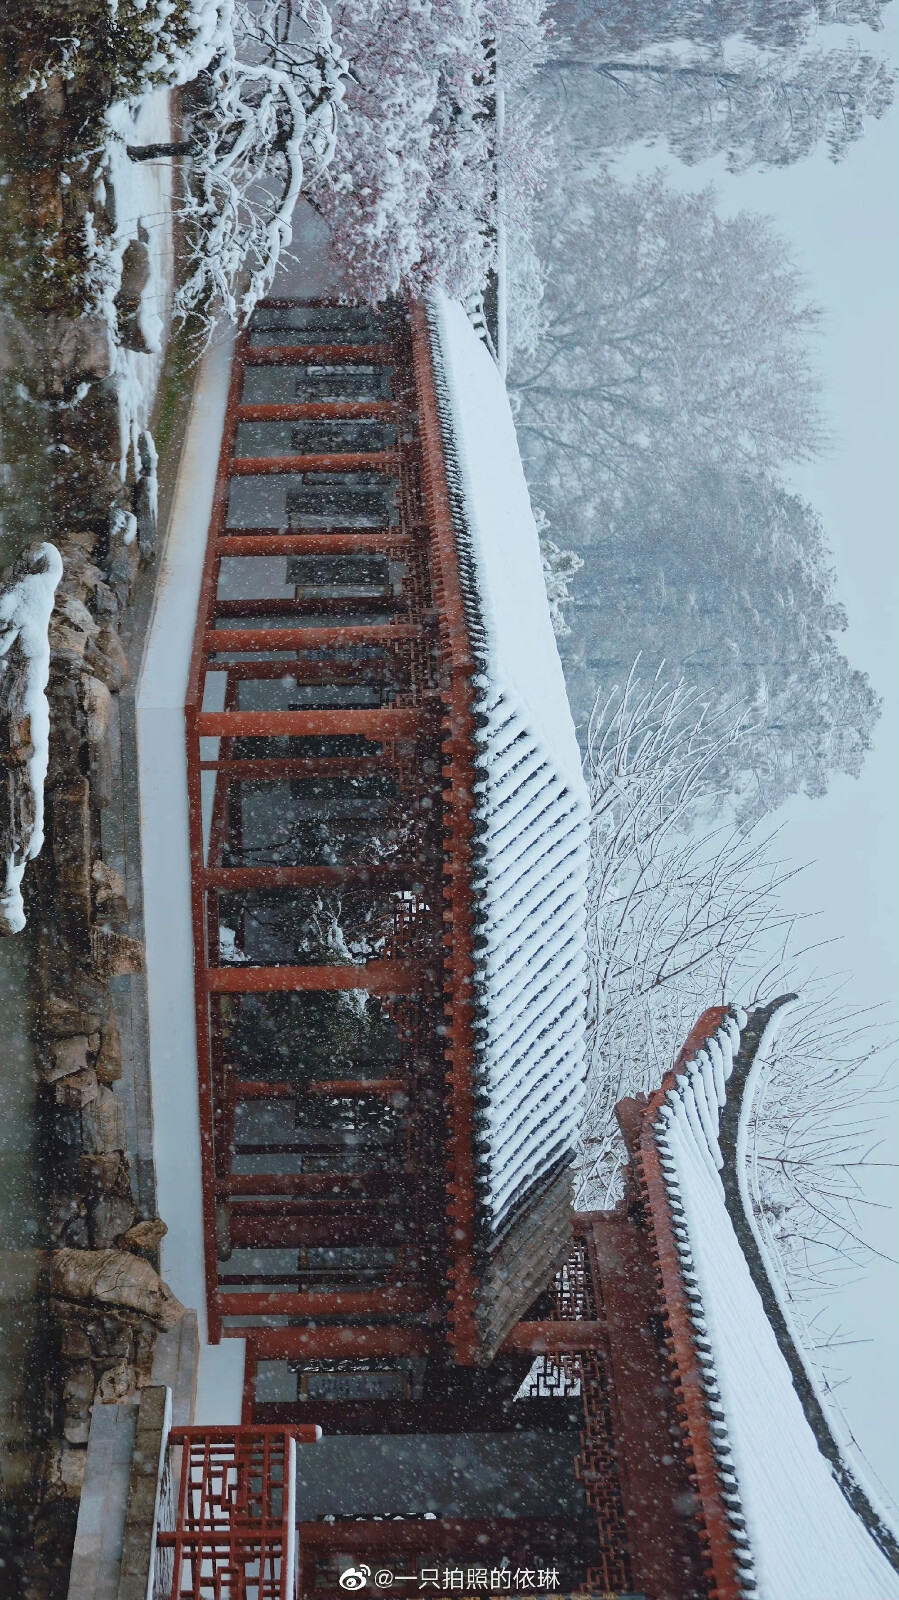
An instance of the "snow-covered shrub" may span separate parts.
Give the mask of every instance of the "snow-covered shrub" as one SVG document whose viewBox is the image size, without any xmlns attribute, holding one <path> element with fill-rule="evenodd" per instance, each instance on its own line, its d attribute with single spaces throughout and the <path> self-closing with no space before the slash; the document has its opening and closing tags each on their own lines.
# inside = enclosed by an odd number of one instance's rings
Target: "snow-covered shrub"
<svg viewBox="0 0 899 1600">
<path fill-rule="evenodd" d="M 507 0 L 493 8 L 479 0 L 336 0 L 332 7 L 335 35 L 350 64 L 350 76 L 339 120 L 334 160 L 314 190 L 314 200 L 331 224 L 334 247 L 354 292 L 374 301 L 405 288 L 421 289 L 437 285 L 462 301 L 481 292 L 490 269 L 496 266 L 497 185 L 500 181 L 514 209 L 532 193 L 541 165 L 531 129 L 523 120 L 514 137 L 510 128 L 499 152 L 496 134 L 497 82 L 510 86 L 523 79 L 541 57 L 544 35 L 541 0 Z"/>
<path fill-rule="evenodd" d="M 561 607 L 572 599 L 570 580 L 584 564 L 582 558 L 573 551 L 563 550 L 553 541 L 541 536 L 540 546 L 544 577 L 553 629 L 558 638 L 571 632 Z"/>
<path fill-rule="evenodd" d="M 15 57 L 10 62 L 4 97 L 13 105 L 54 85 L 65 84 L 69 95 L 83 89 L 101 105 L 111 99 L 135 98 L 155 88 L 189 82 L 214 54 L 223 24 L 227 27 L 231 0 L 117 0 L 107 5 L 94 0 L 71 0 L 62 8 L 56 0 L 31 0 L 10 16 L 6 29 L 15 42 Z"/>
<path fill-rule="evenodd" d="M 0 934 L 19 933 L 25 925 L 21 886 L 26 864 L 37 857 L 44 842 L 44 785 L 48 768 L 50 720 L 46 691 L 50 665 L 49 625 L 56 589 L 62 576 L 62 560 L 54 544 L 44 543 L 22 553 L 0 593 L 0 744 L 5 760 L 4 806 L 0 810 L 0 846 L 3 856 L 0 890 Z"/>
</svg>

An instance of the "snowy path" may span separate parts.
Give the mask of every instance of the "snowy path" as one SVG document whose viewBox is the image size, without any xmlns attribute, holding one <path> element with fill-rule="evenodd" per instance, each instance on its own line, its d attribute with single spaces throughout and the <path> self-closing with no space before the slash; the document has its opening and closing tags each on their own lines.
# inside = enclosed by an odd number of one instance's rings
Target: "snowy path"
<svg viewBox="0 0 899 1600">
<path fill-rule="evenodd" d="M 216 1347 L 207 1345 L 199 1119 L 197 1088 L 184 707 L 190 658 L 233 349 L 230 340 L 217 343 L 204 357 L 194 396 L 137 699 L 139 771 L 155 1159 L 159 1212 L 169 1226 L 161 1250 L 163 1276 L 183 1303 L 197 1310 L 201 1347 L 196 1422 L 225 1423 L 240 1421 L 245 1342 L 228 1338 Z"/>
</svg>

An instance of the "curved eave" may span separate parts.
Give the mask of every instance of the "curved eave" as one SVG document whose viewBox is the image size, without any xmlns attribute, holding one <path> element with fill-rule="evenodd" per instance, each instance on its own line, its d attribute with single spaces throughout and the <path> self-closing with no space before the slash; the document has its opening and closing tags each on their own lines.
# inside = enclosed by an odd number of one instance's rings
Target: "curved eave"
<svg viewBox="0 0 899 1600">
<path fill-rule="evenodd" d="M 633 1157 L 655 1247 L 660 1293 L 711 1586 L 718 1596 L 759 1595 L 765 1600 L 871 1600 L 898 1595 L 894 1537 L 843 1458 L 766 1266 L 740 1176 L 745 1161 L 739 1133 L 747 1088 L 790 995 L 738 1019 L 717 1008 L 703 1016 L 674 1067 L 654 1096 L 621 1103 L 619 1117 Z"/>
</svg>

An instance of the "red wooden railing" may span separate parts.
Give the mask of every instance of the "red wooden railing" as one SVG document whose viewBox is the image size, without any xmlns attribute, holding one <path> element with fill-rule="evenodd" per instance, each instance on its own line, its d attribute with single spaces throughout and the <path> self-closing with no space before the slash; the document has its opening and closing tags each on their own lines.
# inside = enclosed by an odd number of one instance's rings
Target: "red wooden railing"
<svg viewBox="0 0 899 1600">
<path fill-rule="evenodd" d="M 313 1442 L 321 1431 L 314 1428 L 191 1428 L 173 1429 L 169 1435 L 169 1470 L 177 1480 L 173 1527 L 163 1525 L 172 1519 L 164 1485 L 156 1545 L 152 1600 L 295 1600 L 297 1568 L 295 1485 L 297 1443 Z"/>
</svg>

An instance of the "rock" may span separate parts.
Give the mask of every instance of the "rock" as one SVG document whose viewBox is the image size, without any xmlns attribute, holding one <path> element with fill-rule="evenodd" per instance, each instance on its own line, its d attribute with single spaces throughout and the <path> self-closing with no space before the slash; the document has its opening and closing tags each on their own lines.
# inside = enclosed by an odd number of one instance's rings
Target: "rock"
<svg viewBox="0 0 899 1600">
<path fill-rule="evenodd" d="M 138 441 L 138 452 L 140 464 L 140 474 L 135 485 L 133 497 L 133 508 L 137 523 L 137 533 L 140 552 L 144 560 L 150 560 L 155 555 L 157 536 L 157 457 L 155 443 L 148 431 L 141 431 Z"/>
<path fill-rule="evenodd" d="M 54 622 L 64 621 L 90 639 L 95 638 L 99 631 L 99 626 L 81 599 L 63 587 L 57 594 L 54 613 Z"/>
<path fill-rule="evenodd" d="M 109 991 L 103 983 L 77 970 L 67 974 L 55 973 L 51 975 L 42 1010 L 41 1022 L 47 1034 L 54 1036 L 88 1035 L 104 1028 L 110 1015 Z"/>
<path fill-rule="evenodd" d="M 94 590 L 94 602 L 95 610 L 98 616 L 114 618 L 118 612 L 118 602 L 113 591 L 105 581 L 97 581 Z"/>
<path fill-rule="evenodd" d="M 53 1253 L 53 1290 L 58 1296 L 80 1302 L 118 1306 L 139 1312 L 158 1327 L 168 1329 L 176 1325 L 184 1313 L 184 1308 L 150 1265 L 142 1258 L 124 1250 L 108 1249 L 91 1251 L 60 1250 Z"/>
<path fill-rule="evenodd" d="M 102 1156 L 124 1151 L 127 1147 L 125 1112 L 124 1106 L 111 1089 L 105 1085 L 98 1087 L 98 1093 L 92 1104 L 86 1105 L 82 1113 L 82 1146 L 85 1154 Z"/>
<path fill-rule="evenodd" d="M 54 1105 L 52 1119 L 52 1137 L 56 1158 L 54 1162 L 54 1182 L 63 1193 L 70 1194 L 78 1193 L 81 1187 L 81 1111 L 68 1106 Z"/>
<path fill-rule="evenodd" d="M 61 620 L 52 622 L 48 633 L 52 663 L 67 672 L 78 672 L 83 662 L 87 639 L 83 632 Z"/>
<path fill-rule="evenodd" d="M 109 580 L 119 605 L 124 608 L 129 602 L 140 566 L 140 552 L 137 537 L 127 542 L 121 537 L 110 541 Z"/>
<path fill-rule="evenodd" d="M 45 1472 L 49 1494 L 79 1501 L 83 1486 L 87 1454 L 84 1448 L 66 1443 L 52 1447 L 46 1462 Z"/>
<path fill-rule="evenodd" d="M 61 1246 L 73 1248 L 89 1248 L 89 1240 L 86 1207 L 80 1196 L 69 1195 L 59 1199 L 52 1208 L 48 1221 L 51 1242 L 55 1246 Z M 69 1354 L 76 1355 L 78 1351 L 72 1350 Z"/>
<path fill-rule="evenodd" d="M 99 976 L 106 978 L 128 975 L 143 972 L 145 963 L 144 945 L 138 939 L 95 926 L 90 933 L 91 953 L 95 969 Z"/>
<path fill-rule="evenodd" d="M 109 902 L 126 898 L 125 882 L 121 874 L 99 858 L 92 866 L 91 875 L 94 886 L 95 903 L 99 909 Z"/>
<path fill-rule="evenodd" d="M 158 1249 L 162 1239 L 167 1233 L 167 1225 L 158 1217 L 154 1219 L 139 1221 L 122 1233 L 116 1241 L 121 1248 L 152 1253 Z"/>
<path fill-rule="evenodd" d="M 135 1218 L 135 1206 L 130 1196 L 104 1193 L 88 1207 L 91 1241 L 92 1249 L 108 1248 L 118 1241 L 119 1237 L 131 1228 Z"/>
<path fill-rule="evenodd" d="M 92 869 L 92 877 L 94 885 L 94 901 L 98 921 L 106 932 L 120 929 L 127 926 L 129 919 L 129 912 L 124 881 L 121 875 L 102 861 L 96 861 Z"/>
<path fill-rule="evenodd" d="M 100 1089 L 95 1070 L 90 1067 L 85 1070 L 59 1080 L 56 1084 L 56 1104 L 85 1109 L 96 1102 Z"/>
<path fill-rule="evenodd" d="M 91 675 L 83 675 L 81 679 L 82 697 L 82 706 L 86 716 L 86 729 L 88 741 L 93 745 L 99 744 L 106 738 L 109 728 L 112 709 L 112 697 L 105 683 Z"/>
<path fill-rule="evenodd" d="M 68 672 L 78 671 L 90 641 L 96 638 L 99 628 L 84 604 L 75 594 L 65 592 L 58 594 L 48 633 L 52 660 Z"/>
<path fill-rule="evenodd" d="M 83 1180 L 96 1191 L 126 1193 L 130 1192 L 128 1159 L 122 1150 L 104 1154 L 98 1154 L 91 1152 L 81 1157 L 80 1169 Z"/>
<path fill-rule="evenodd" d="M 78 1034 L 53 1041 L 50 1046 L 49 1060 L 42 1063 L 39 1070 L 42 1080 L 49 1083 L 86 1070 L 88 1066 L 88 1037 L 84 1034 Z"/>
<path fill-rule="evenodd" d="M 44 320 L 42 343 L 44 350 L 44 388 L 47 395 L 56 398 L 69 398 L 81 382 L 103 380 L 111 375 L 113 367 L 113 350 L 108 326 L 101 316 L 88 314 L 73 320 L 51 315 Z"/>
<path fill-rule="evenodd" d="M 71 1363 L 89 1362 L 92 1355 L 92 1346 L 87 1334 L 81 1326 L 72 1322 L 64 1323 L 62 1335 L 61 1352 L 64 1361 Z"/>
<path fill-rule="evenodd" d="M 152 1382 L 153 1362 L 156 1332 L 146 1323 L 135 1330 L 135 1354 L 134 1359 L 138 1385 L 143 1388 Z"/>
<path fill-rule="evenodd" d="M 50 837 L 57 888 L 57 901 L 64 905 L 66 923 L 72 924 L 77 934 L 87 936 L 91 917 L 90 879 L 91 849 L 89 784 L 86 778 L 79 776 L 49 792 L 52 822 Z M 94 1031 L 93 1026 L 83 1031 Z"/>
<path fill-rule="evenodd" d="M 88 1363 L 70 1366 L 64 1378 L 62 1396 L 64 1416 L 63 1436 L 71 1444 L 87 1444 L 90 1422 L 90 1413 L 94 1395 L 94 1376 L 92 1366 Z M 82 1252 L 71 1252 L 81 1256 Z"/>
<path fill-rule="evenodd" d="M 132 1397 L 136 1391 L 137 1385 L 135 1369 L 129 1363 L 122 1361 L 106 1369 L 102 1374 L 95 1393 L 95 1398 L 104 1404 L 117 1403 Z"/>
<path fill-rule="evenodd" d="M 94 1361 L 106 1365 L 122 1361 L 132 1362 L 134 1353 L 134 1336 L 130 1326 L 123 1323 L 113 1316 L 105 1316 L 101 1318 L 91 1318 L 85 1325 L 85 1331 L 90 1343 Z"/>
<path fill-rule="evenodd" d="M 92 561 L 80 542 L 82 534 L 73 535 L 66 533 L 60 537 L 59 544 L 64 564 L 64 576 L 60 587 L 65 594 L 72 594 L 86 604 L 96 592 L 97 585 L 102 582 L 102 572 Z M 66 415 L 83 417 L 83 408 L 79 407 Z M 115 393 L 114 383 L 111 388 Z"/>
<path fill-rule="evenodd" d="M 138 238 L 129 241 L 123 253 L 120 287 L 115 300 L 117 310 L 121 307 L 128 309 L 136 308 L 150 279 L 150 265 L 148 244 L 144 229 L 140 228 Z"/>
<path fill-rule="evenodd" d="M 76 682 L 68 677 L 58 677 L 58 662 L 50 683 L 48 695 L 51 713 L 48 774 L 46 786 L 47 791 L 65 787 L 74 772 L 79 771 L 83 724 Z"/>
<path fill-rule="evenodd" d="M 111 1011 L 109 1020 L 102 1034 L 99 1050 L 94 1065 L 100 1084 L 108 1086 L 121 1078 L 123 1069 L 121 1043 L 119 1031 L 115 1013 Z"/>
<path fill-rule="evenodd" d="M 106 624 L 97 627 L 96 635 L 88 640 L 84 656 L 85 662 L 112 693 L 118 693 L 130 676 L 130 670 L 123 646 L 115 629 Z"/>
<path fill-rule="evenodd" d="M 116 383 L 114 377 L 92 385 L 78 406 L 62 414 L 58 422 L 60 439 L 72 452 L 119 466 L 122 450 L 120 413 Z"/>
<path fill-rule="evenodd" d="M 141 322 L 141 299 L 149 281 L 151 272 L 147 236 L 144 229 L 140 226 L 138 239 L 130 240 L 123 254 L 121 286 L 115 300 L 120 344 L 125 348 L 151 354 L 152 347 L 147 341 Z"/>
</svg>

